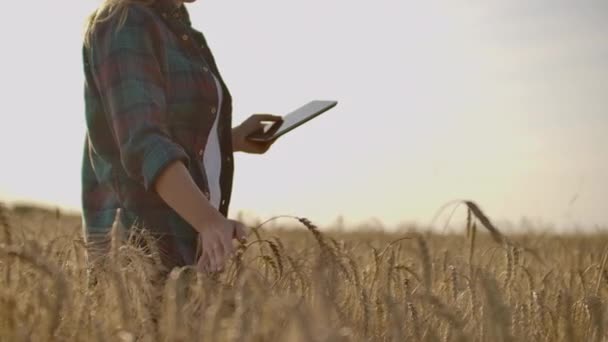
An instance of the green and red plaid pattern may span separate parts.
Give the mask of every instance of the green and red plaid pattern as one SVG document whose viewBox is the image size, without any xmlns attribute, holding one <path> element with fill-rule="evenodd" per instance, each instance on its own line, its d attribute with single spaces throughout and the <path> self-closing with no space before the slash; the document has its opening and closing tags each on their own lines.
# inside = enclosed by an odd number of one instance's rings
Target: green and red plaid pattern
<svg viewBox="0 0 608 342">
<path fill-rule="evenodd" d="M 129 5 L 127 18 L 124 27 L 117 31 L 118 16 L 97 25 L 91 37 L 91 46 L 82 46 L 85 81 L 85 107 L 87 131 L 84 147 L 82 170 L 82 202 L 84 229 L 88 242 L 107 236 L 115 220 L 120 220 L 123 226 L 130 227 L 135 223 L 151 232 L 158 239 L 168 267 L 193 264 L 196 258 L 197 232 L 162 200 L 154 191 L 153 184 L 164 168 L 176 160 L 183 161 L 199 188 L 208 196 L 209 188 L 202 162 L 202 155 L 216 115 L 220 115 L 219 122 L 219 136 L 222 155 L 222 171 L 220 179 L 222 198 L 219 211 L 227 217 L 232 185 L 233 169 L 231 127 L 232 100 L 202 33 L 192 28 L 189 16 L 185 6 L 177 8 L 168 0 L 157 0 L 156 4 L 149 6 L 137 4 Z M 217 108 L 218 98 L 214 75 L 220 80 L 224 98 L 221 108 Z"/>
</svg>

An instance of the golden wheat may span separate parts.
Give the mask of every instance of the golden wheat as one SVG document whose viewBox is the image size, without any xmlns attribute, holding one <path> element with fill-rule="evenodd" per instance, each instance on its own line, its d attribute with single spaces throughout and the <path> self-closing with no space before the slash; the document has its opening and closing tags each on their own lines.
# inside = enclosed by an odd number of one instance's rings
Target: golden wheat
<svg viewBox="0 0 608 342">
<path fill-rule="evenodd" d="M 608 235 L 600 232 L 588 235 L 502 234 L 474 202 L 465 202 L 468 217 L 460 235 L 410 231 L 393 233 L 373 231 L 323 232 L 309 219 L 297 217 L 281 217 L 290 228 L 265 228 L 266 221 L 254 228 L 248 243 L 242 243 L 222 274 L 200 274 L 192 267 L 174 269 L 165 278 L 153 239 L 144 230 L 132 229 L 127 235 L 114 232 L 108 255 L 87 266 L 78 217 L 51 211 L 0 208 L 0 341 L 363 341 L 607 341 Z"/>
</svg>

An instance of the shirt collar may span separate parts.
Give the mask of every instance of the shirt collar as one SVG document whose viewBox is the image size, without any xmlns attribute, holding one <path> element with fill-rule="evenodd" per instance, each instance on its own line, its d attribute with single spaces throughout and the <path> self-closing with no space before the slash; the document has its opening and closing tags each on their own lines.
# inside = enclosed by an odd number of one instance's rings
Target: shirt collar
<svg viewBox="0 0 608 342">
<path fill-rule="evenodd" d="M 171 19 L 175 19 L 180 21 L 189 26 L 191 25 L 189 14 L 184 4 L 177 6 L 175 5 L 174 0 L 157 0 L 154 5 L 154 6 L 160 13 L 164 18 Z"/>
</svg>

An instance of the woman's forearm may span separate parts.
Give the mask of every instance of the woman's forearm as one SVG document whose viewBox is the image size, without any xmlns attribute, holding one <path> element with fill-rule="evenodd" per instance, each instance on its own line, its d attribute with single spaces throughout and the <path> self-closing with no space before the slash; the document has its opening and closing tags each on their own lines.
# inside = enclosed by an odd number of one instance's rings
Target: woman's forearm
<svg viewBox="0 0 608 342">
<path fill-rule="evenodd" d="M 200 232 L 211 222 L 223 219 L 223 216 L 214 208 L 195 183 L 185 166 L 181 161 L 175 161 L 164 169 L 156 181 L 155 186 L 155 190 L 164 201 L 198 231 Z"/>
</svg>

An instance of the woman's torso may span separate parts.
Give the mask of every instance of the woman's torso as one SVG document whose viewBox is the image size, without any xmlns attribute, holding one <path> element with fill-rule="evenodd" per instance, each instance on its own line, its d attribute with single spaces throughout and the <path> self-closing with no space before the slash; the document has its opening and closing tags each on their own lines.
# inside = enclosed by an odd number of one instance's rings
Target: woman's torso
<svg viewBox="0 0 608 342">
<path fill-rule="evenodd" d="M 173 141 L 183 148 L 189 159 L 188 167 L 193 179 L 202 191 L 223 214 L 227 216 L 232 184 L 233 166 L 231 139 L 231 96 L 222 79 L 213 57 L 202 34 L 191 27 L 189 17 L 185 7 L 175 10 L 162 1 L 150 8 L 139 5 L 131 5 L 126 25 L 142 25 L 137 27 L 152 33 L 154 38 L 156 67 L 160 68 L 164 83 L 164 98 L 166 105 L 166 124 Z M 120 152 L 112 138 L 113 133 L 106 114 L 99 79 L 103 79 L 103 66 L 98 64 L 105 52 L 104 39 L 100 38 L 97 46 L 94 39 L 91 49 L 83 48 L 86 81 L 85 100 L 88 131 L 83 162 L 82 196 L 85 227 L 90 234 L 103 234 L 108 232 L 118 211 L 123 224 L 129 226 L 136 219 L 153 233 L 171 236 L 184 259 L 192 259 L 192 244 L 196 239 L 195 231 L 154 193 L 129 176 L 121 166 Z M 103 30 L 112 27 L 112 21 L 98 29 Z M 98 37 L 108 35 L 101 32 Z M 187 264 L 193 260 L 184 260 Z"/>
</svg>

